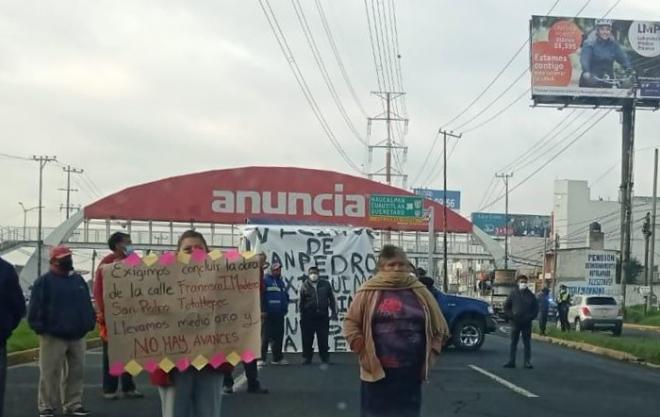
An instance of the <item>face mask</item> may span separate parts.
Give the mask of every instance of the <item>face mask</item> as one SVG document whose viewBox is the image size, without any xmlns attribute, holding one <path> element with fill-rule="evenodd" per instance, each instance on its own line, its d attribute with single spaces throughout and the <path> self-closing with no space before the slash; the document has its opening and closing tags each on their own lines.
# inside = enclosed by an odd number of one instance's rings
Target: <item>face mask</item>
<svg viewBox="0 0 660 417">
<path fill-rule="evenodd" d="M 318 274 L 310 274 L 310 276 L 309 277 L 312 282 L 317 282 L 319 278 Z"/>
<path fill-rule="evenodd" d="M 65 272 L 68 272 L 73 270 L 73 263 L 72 258 L 68 257 L 62 259 L 58 261 L 58 265 L 61 270 Z"/>
<path fill-rule="evenodd" d="M 528 288 L 528 284 L 526 283 L 519 283 L 519 288 L 520 290 L 524 290 Z"/>
<path fill-rule="evenodd" d="M 125 255 L 128 255 L 134 252 L 134 247 L 131 245 L 127 245 L 126 247 L 125 245 L 124 251 Z"/>
</svg>

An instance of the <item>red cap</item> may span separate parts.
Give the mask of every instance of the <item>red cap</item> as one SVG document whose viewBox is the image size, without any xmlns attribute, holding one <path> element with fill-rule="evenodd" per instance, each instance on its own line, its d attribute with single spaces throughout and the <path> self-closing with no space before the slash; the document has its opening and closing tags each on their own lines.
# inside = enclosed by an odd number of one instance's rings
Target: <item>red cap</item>
<svg viewBox="0 0 660 417">
<path fill-rule="evenodd" d="M 59 246 L 52 247 L 50 250 L 50 258 L 51 260 L 56 259 L 61 259 L 72 255 L 72 252 L 69 247 L 68 247 L 64 245 L 57 245 Z"/>
</svg>

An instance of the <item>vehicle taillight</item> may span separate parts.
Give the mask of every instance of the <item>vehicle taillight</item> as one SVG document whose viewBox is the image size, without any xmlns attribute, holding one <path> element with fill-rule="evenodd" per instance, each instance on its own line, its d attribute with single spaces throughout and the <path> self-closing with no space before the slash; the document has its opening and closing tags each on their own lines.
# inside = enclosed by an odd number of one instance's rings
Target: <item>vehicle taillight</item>
<svg viewBox="0 0 660 417">
<path fill-rule="evenodd" d="M 586 316 L 590 316 L 591 313 L 589 308 L 587 307 L 583 307 L 582 310 L 583 315 Z"/>
</svg>

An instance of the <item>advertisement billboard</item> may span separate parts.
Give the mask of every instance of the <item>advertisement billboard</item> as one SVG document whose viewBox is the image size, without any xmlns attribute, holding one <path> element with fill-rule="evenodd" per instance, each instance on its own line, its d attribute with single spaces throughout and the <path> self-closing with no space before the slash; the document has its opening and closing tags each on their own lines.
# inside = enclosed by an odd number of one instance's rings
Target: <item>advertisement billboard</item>
<svg viewBox="0 0 660 417">
<path fill-rule="evenodd" d="M 550 223 L 551 216 L 518 214 L 509 214 L 509 236 L 514 236 L 543 237 L 545 233 L 549 233 Z M 506 215 L 503 213 L 488 213 L 476 212 L 471 215 L 473 225 L 481 229 L 488 234 L 494 236 L 504 236 L 506 232 Z"/>
<path fill-rule="evenodd" d="M 446 204 L 444 201 L 444 190 L 431 189 L 425 188 L 416 188 L 412 190 L 416 194 L 435 201 L 448 207 L 454 210 L 460 210 L 461 196 L 460 191 L 448 190 L 446 192 Z"/>
<path fill-rule="evenodd" d="M 532 98 L 537 102 L 564 104 L 568 102 L 587 103 L 611 102 L 619 99 L 632 97 L 635 90 L 639 105 L 657 106 L 660 99 L 660 22 L 545 16 L 532 16 L 530 27 Z"/>
</svg>

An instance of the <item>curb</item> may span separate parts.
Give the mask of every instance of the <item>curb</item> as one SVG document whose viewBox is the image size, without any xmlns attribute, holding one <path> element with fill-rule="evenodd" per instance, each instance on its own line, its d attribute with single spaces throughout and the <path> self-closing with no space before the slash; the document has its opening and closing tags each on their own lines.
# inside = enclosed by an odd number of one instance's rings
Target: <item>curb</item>
<svg viewBox="0 0 660 417">
<path fill-rule="evenodd" d="M 630 323 L 624 323 L 622 328 L 627 329 L 625 328 L 643 331 L 647 331 L 660 332 L 660 326 L 654 326 L 642 325 Z"/>
<path fill-rule="evenodd" d="M 602 347 L 586 343 L 580 342 L 569 341 L 557 338 L 547 336 L 543 336 L 536 334 L 532 334 L 533 339 L 577 350 L 591 353 L 620 361 L 637 364 L 654 369 L 660 369 L 660 365 L 650 363 L 629 353 Z"/>
<path fill-rule="evenodd" d="M 30 349 L 16 352 L 9 353 L 7 356 L 7 365 L 10 366 L 33 362 L 38 361 L 39 357 L 39 348 Z M 102 346 L 102 342 L 100 338 L 87 339 L 87 349 L 93 349 Z"/>
</svg>

